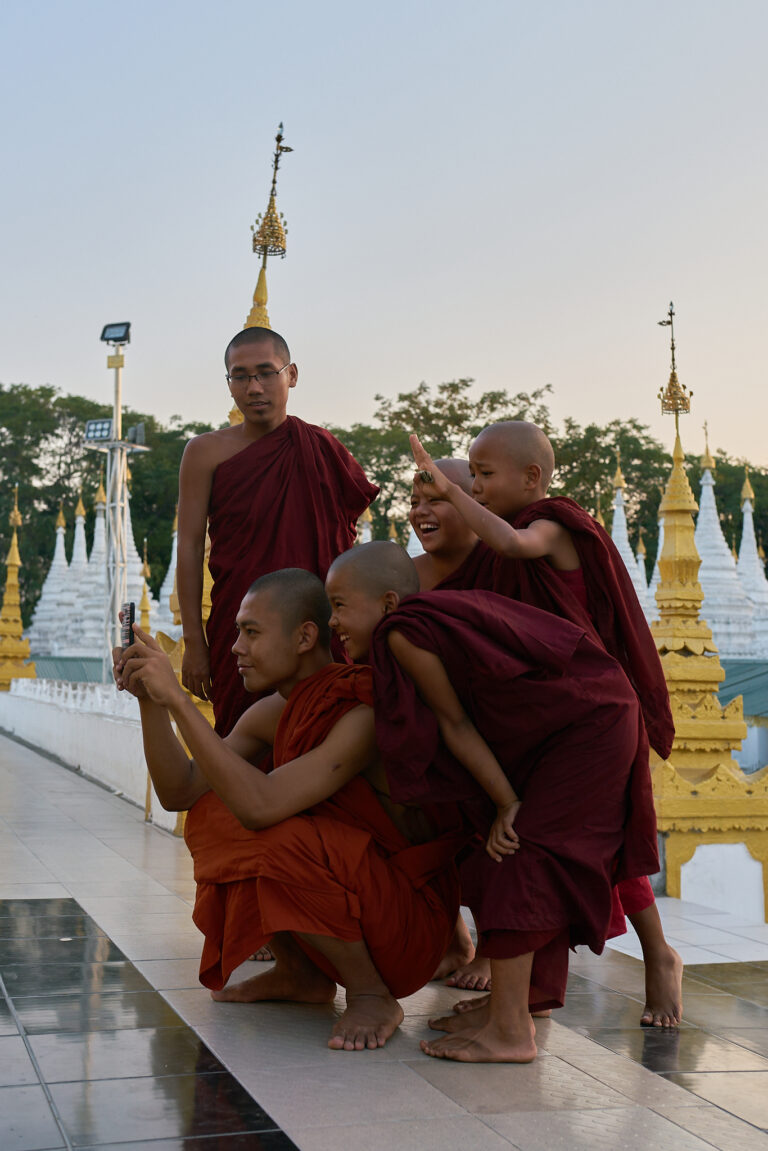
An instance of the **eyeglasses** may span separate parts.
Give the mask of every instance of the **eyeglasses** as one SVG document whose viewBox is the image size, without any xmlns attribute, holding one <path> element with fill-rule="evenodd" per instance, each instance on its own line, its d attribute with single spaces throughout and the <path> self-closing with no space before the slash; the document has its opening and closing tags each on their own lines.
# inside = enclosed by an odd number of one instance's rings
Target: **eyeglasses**
<svg viewBox="0 0 768 1151">
<path fill-rule="evenodd" d="M 290 362 L 278 370 L 270 369 L 255 373 L 248 373 L 244 371 L 240 371 L 226 375 L 227 382 L 233 385 L 240 386 L 247 386 L 251 380 L 255 380 L 257 383 L 268 384 L 274 381 L 286 368 L 291 366 Z"/>
</svg>

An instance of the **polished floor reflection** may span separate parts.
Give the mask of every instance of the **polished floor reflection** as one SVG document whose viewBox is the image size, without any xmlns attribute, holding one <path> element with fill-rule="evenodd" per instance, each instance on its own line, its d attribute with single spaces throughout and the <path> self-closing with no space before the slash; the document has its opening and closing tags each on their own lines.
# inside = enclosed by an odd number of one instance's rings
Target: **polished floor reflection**
<svg viewBox="0 0 768 1151">
<path fill-rule="evenodd" d="M 151 1147 L 159 1151 L 175 1148 L 282 1151 L 295 1146 L 161 995 L 72 899 L 0 900 L 0 1124 L 3 1151 L 41 1151 L 45 1148 Z"/>
<path fill-rule="evenodd" d="M 405 1023 L 383 1050 L 354 1054 L 328 1051 L 327 1038 L 343 1004 L 309 1005 L 215 1003 L 197 981 L 202 939 L 191 922 L 194 881 L 185 843 L 145 823 L 142 811 L 0 734 L 0 1151 L 58 1151 L 71 1148 L 114 1151 L 347 1151 L 609 1151 L 768 1151 L 768 927 L 672 898 L 658 901 L 665 929 L 686 960 L 684 1023 L 678 1033 L 642 1030 L 643 972 L 632 937 L 623 937 L 600 957 L 587 953 L 572 957 L 567 1004 L 552 1020 L 537 1022 L 538 1061 L 528 1066 L 468 1066 L 427 1059 L 418 1049 L 432 1016 L 446 1014 L 464 993 L 433 983 L 404 1001 Z M 249 962 L 233 977 L 238 980 L 258 970 Z"/>
</svg>

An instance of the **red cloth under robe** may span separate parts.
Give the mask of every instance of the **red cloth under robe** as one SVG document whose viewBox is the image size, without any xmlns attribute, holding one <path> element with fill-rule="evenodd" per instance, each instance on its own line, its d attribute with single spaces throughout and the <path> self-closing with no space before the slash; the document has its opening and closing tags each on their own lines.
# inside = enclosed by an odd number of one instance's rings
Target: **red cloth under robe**
<svg viewBox="0 0 768 1151">
<path fill-rule="evenodd" d="M 201 983 L 214 990 L 223 986 L 235 968 L 278 932 L 320 934 L 347 941 L 364 939 L 376 968 L 394 996 L 410 995 L 430 979 L 447 947 L 458 913 L 458 881 L 454 861 L 459 839 L 452 833 L 420 846 L 411 846 L 389 818 L 367 781 L 358 775 L 328 799 L 308 811 L 261 831 L 246 830 L 213 792 L 203 796 L 188 813 L 184 835 L 193 857 L 197 892 L 193 920 L 205 936 L 200 972 Z M 319 745 L 345 713 L 359 704 L 372 705 L 371 669 L 332 664 L 298 685 L 291 695 L 277 730 L 273 758 L 276 766 L 289 762 Z M 312 959 L 337 982 L 337 972 L 313 950 Z"/>
<path fill-rule="evenodd" d="M 211 613 L 207 625 L 216 731 L 224 737 L 255 698 L 244 690 L 231 649 L 235 636 L 235 617 L 249 585 L 261 575 L 292 566 L 313 572 L 323 580 L 332 561 L 354 543 L 357 519 L 379 490 L 368 482 L 361 467 L 337 439 L 324 429 L 290 416 L 276 429 L 218 466 L 214 474 L 209 507 L 210 560 L 209 566 L 214 582 Z"/>
<path fill-rule="evenodd" d="M 437 592 L 408 597 L 377 626 L 372 645 L 378 740 L 394 800 L 437 803 L 459 799 L 483 840 L 461 866 L 462 897 L 474 913 L 480 934 L 496 931 L 557 933 L 535 956 L 533 985 L 549 994 L 535 1006 L 563 1002 L 568 943 L 602 950 L 610 923 L 614 875 L 618 874 L 643 875 L 658 869 L 655 816 L 649 781 L 638 787 L 634 775 L 648 776 L 647 744 L 635 693 L 616 661 L 583 629 L 538 610 L 489 592 Z M 486 854 L 484 843 L 496 810 L 486 795 L 441 743 L 437 722 L 388 650 L 387 633 L 395 628 L 416 646 L 438 654 L 463 705 L 503 767 L 523 803 L 515 825 L 523 846 L 499 865 Z M 646 797 L 643 806 L 635 806 L 634 797 Z"/>
</svg>

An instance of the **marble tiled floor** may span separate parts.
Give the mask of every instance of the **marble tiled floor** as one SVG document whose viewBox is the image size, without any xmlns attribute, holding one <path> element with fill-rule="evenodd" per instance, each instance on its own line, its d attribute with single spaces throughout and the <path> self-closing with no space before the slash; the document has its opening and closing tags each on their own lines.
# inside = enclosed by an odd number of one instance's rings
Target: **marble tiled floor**
<svg viewBox="0 0 768 1151">
<path fill-rule="evenodd" d="M 457 1065 L 428 1059 L 417 1049 L 430 1015 L 448 1010 L 461 993 L 433 984 L 405 1001 L 406 1023 L 387 1047 L 377 1052 L 337 1053 L 324 1045 L 339 1006 L 215 1004 L 196 981 L 201 939 L 190 921 L 193 887 L 190 862 L 183 842 L 144 824 L 141 811 L 13 741 L 0 736 L 0 1151 L 38 1151 L 73 1147 L 203 1151 L 333 1151 L 357 1144 L 369 1151 L 538 1151 L 612 1149 L 671 1151 L 768 1151 L 768 969 L 761 926 L 678 901 L 659 901 L 669 936 L 691 950 L 685 981 L 685 1024 L 677 1034 L 650 1032 L 637 1026 L 642 1002 L 642 964 L 631 954 L 632 938 L 600 957 L 579 953 L 572 962 L 568 1002 L 555 1020 L 538 1022 L 539 1060 L 527 1067 Z M 736 954 L 717 949 L 745 944 Z"/>
</svg>

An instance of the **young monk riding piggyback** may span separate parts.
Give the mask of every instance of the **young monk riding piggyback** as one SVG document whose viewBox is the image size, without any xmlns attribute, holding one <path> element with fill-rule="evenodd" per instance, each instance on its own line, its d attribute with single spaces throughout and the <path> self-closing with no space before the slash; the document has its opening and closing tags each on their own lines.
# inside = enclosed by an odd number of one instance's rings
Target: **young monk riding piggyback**
<svg viewBox="0 0 768 1151">
<path fill-rule="evenodd" d="M 638 695 L 651 745 L 663 759 L 670 753 L 674 730 L 665 680 L 656 649 L 625 566 L 610 537 L 576 501 L 546 495 L 555 466 L 554 453 L 547 435 L 535 425 L 524 421 L 508 421 L 487 427 L 471 445 L 469 464 L 461 460 L 432 461 L 415 435 L 411 440 L 417 466 L 412 499 L 411 521 L 426 553 L 417 560 L 422 587 L 491 589 L 554 613 L 590 629 L 622 665 Z M 646 974 L 646 1004 L 640 1023 L 654 1026 L 675 1027 L 682 1017 L 681 960 L 665 939 L 650 885 L 645 877 L 619 882 L 617 894 L 642 943 Z M 476 963 L 463 964 L 452 983 L 481 989 L 488 972 Z M 616 903 L 613 935 L 623 931 L 620 905 Z"/>
<path fill-rule="evenodd" d="M 491 997 L 476 1010 L 433 1021 L 430 1026 L 450 1033 L 442 1040 L 421 1043 L 426 1054 L 468 1062 L 527 1062 L 536 1057 L 532 1012 L 563 1004 L 570 947 L 581 943 L 602 951 L 611 918 L 612 886 L 617 857 L 636 875 L 657 865 L 655 840 L 647 843 L 643 832 L 654 812 L 629 806 L 629 795 L 643 793 L 632 777 L 648 770 L 646 744 L 635 694 L 618 664 L 583 628 L 492 592 L 419 593 L 416 568 L 403 550 L 388 541 L 351 548 L 332 564 L 325 584 L 332 608 L 331 622 L 352 661 L 372 662 L 377 740 L 394 802 L 420 804 L 428 811 L 459 803 L 477 836 L 461 867 L 462 894 L 478 924 L 481 952 L 491 960 Z"/>
</svg>

